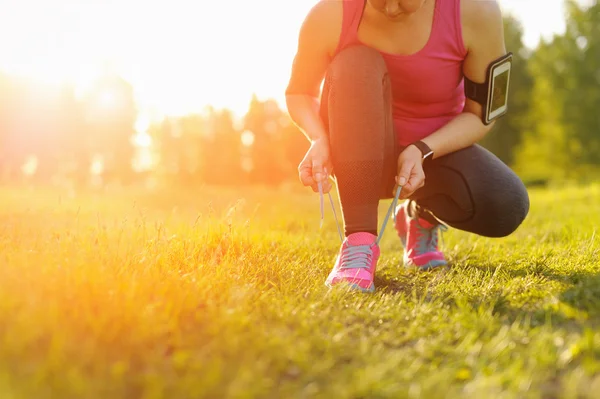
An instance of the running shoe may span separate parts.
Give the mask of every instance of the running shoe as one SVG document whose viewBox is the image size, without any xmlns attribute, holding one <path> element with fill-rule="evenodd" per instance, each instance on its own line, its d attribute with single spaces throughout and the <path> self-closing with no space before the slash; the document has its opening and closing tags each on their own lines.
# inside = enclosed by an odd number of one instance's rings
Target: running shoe
<svg viewBox="0 0 600 399">
<path fill-rule="evenodd" d="M 409 211 L 410 201 L 406 201 L 396 208 L 395 220 L 395 228 L 404 248 L 404 252 L 403 261 L 405 266 L 415 268 L 421 270 L 426 270 L 448 265 L 443 253 L 439 250 L 438 245 L 439 239 L 441 232 L 447 231 L 447 227 L 440 223 L 434 224 L 418 216 L 411 216 Z"/>
</svg>

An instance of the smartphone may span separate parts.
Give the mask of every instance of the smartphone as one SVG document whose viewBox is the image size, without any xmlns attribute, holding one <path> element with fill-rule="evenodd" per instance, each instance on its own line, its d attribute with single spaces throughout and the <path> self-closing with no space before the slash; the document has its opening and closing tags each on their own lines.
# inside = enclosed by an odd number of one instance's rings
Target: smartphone
<svg viewBox="0 0 600 399">
<path fill-rule="evenodd" d="M 508 107 L 508 97 L 510 82 L 510 75 L 512 67 L 512 53 L 509 53 L 507 56 L 502 58 L 491 65 L 490 65 L 488 77 L 488 96 L 486 109 L 484 111 L 484 123 L 488 124 L 507 113 Z"/>
</svg>

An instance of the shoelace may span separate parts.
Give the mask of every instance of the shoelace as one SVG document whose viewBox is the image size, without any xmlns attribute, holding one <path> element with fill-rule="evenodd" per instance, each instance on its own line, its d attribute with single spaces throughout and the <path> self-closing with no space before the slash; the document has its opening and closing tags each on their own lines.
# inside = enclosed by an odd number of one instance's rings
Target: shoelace
<svg viewBox="0 0 600 399">
<path fill-rule="evenodd" d="M 435 248 L 435 250 L 438 250 L 438 237 L 440 240 L 440 244 L 442 240 L 442 233 L 448 231 L 448 227 L 446 225 L 442 224 L 438 224 L 434 229 L 434 231 L 432 231 L 432 239 L 431 241 L 432 245 L 432 249 Z"/>
<path fill-rule="evenodd" d="M 398 185 L 394 198 L 389 208 L 385 217 L 380 231 L 378 235 L 377 239 L 373 245 L 378 245 L 382 237 L 393 210 L 397 207 L 397 205 L 402 187 L 403 186 Z M 331 194 L 331 192 L 327 192 L 329 197 L 331 206 L 333 211 L 337 229 L 340 237 L 341 242 L 343 243 L 344 239 Z M 322 183 L 318 182 L 318 187 L 320 198 L 321 221 L 320 226 L 323 227 L 324 217 L 324 199 Z M 396 214 L 394 214 L 394 223 L 396 220 Z"/>
<path fill-rule="evenodd" d="M 360 268 L 368 269 L 370 266 L 370 261 L 372 257 L 373 252 L 370 245 L 361 245 L 357 246 L 351 246 L 344 248 L 342 252 L 340 265 L 340 269 L 362 269 Z"/>
<path fill-rule="evenodd" d="M 441 233 L 446 232 L 449 228 L 445 225 L 440 223 L 430 229 L 419 226 L 417 228 L 419 243 L 418 249 L 420 253 L 424 253 L 438 250 L 438 240 L 441 236 Z M 422 239 L 426 237 L 426 241 Z"/>
</svg>

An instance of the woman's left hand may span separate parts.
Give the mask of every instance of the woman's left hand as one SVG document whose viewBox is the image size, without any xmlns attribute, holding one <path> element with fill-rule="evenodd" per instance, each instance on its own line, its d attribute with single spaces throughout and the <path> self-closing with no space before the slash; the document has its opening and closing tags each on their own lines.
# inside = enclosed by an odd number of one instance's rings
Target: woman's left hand
<svg viewBox="0 0 600 399">
<path fill-rule="evenodd" d="M 398 158 L 398 173 L 396 177 L 396 186 L 394 190 L 394 196 L 398 185 L 402 186 L 400 197 L 400 199 L 408 199 L 415 191 L 424 186 L 425 180 L 425 176 L 422 164 L 423 163 L 421 151 L 416 146 L 410 145 L 402 151 Z"/>
</svg>

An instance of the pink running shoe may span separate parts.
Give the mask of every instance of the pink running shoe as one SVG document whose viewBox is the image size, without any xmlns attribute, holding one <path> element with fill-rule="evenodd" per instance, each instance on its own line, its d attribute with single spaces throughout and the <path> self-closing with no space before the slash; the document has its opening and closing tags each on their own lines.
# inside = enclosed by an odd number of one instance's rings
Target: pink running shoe
<svg viewBox="0 0 600 399">
<path fill-rule="evenodd" d="M 375 275 L 376 265 L 380 255 L 380 249 L 377 243 L 377 236 L 364 232 L 349 235 L 342 244 L 333 269 L 329 275 L 325 284 L 329 287 L 342 283 L 349 283 L 351 288 L 366 292 L 373 292 L 375 288 L 373 280 Z"/>
<path fill-rule="evenodd" d="M 422 218 L 411 217 L 408 211 L 409 201 L 406 202 L 397 207 L 395 228 L 405 249 L 403 258 L 405 267 L 414 267 L 420 270 L 426 270 L 448 265 L 443 253 L 438 250 L 438 246 L 439 230 L 446 231 L 447 227 L 442 224 L 433 224 Z"/>
</svg>

